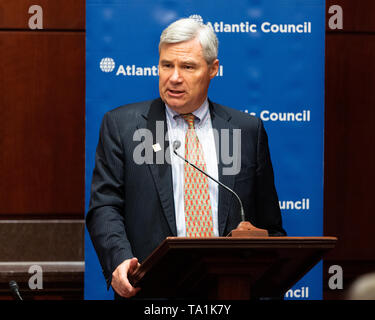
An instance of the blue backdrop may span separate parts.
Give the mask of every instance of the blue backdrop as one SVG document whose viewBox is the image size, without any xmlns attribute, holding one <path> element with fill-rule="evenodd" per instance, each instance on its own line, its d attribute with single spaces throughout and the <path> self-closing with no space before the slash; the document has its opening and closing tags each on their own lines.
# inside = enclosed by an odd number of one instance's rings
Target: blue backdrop
<svg viewBox="0 0 375 320">
<path fill-rule="evenodd" d="M 95 152 L 101 120 L 106 111 L 127 103 L 151 99 L 158 97 L 158 79 L 157 74 L 159 38 L 162 30 L 176 19 L 193 15 L 212 25 L 219 39 L 219 58 L 221 66 L 219 74 L 211 83 L 209 97 L 214 101 L 256 115 L 263 120 L 267 131 L 284 225 L 289 236 L 321 236 L 323 228 L 323 155 L 324 105 L 324 66 L 325 0 L 279 0 L 270 1 L 256 0 L 237 0 L 232 2 L 224 0 L 187 0 L 183 1 L 171 0 L 86 0 L 86 213 L 88 207 Z M 113 299 L 113 291 L 106 291 L 106 284 L 94 249 L 86 230 L 85 249 L 85 299 Z M 322 299 L 322 264 L 320 263 L 287 293 L 286 299 Z"/>
</svg>

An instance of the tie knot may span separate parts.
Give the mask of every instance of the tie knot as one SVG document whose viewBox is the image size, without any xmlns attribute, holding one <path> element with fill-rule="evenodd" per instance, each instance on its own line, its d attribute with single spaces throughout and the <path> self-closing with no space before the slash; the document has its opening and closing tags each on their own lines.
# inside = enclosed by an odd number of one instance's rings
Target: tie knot
<svg viewBox="0 0 375 320">
<path fill-rule="evenodd" d="M 182 118 L 187 122 L 189 129 L 194 129 L 194 125 L 195 115 L 191 113 L 187 113 L 189 114 L 181 114 Z"/>
</svg>

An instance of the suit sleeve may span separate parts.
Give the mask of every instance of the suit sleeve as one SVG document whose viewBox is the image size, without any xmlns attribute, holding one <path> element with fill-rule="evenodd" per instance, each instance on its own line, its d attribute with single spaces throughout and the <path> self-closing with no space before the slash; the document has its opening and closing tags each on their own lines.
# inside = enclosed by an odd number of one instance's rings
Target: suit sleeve
<svg viewBox="0 0 375 320">
<path fill-rule="evenodd" d="M 107 113 L 103 119 L 100 130 L 100 134 L 95 157 L 95 166 L 92 178 L 90 203 L 88 212 L 86 218 L 86 225 L 90 235 L 93 244 L 98 256 L 107 284 L 108 289 L 112 279 L 112 272 L 125 260 L 133 257 L 131 247 L 126 235 L 124 220 L 124 203 L 125 199 L 124 190 L 124 159 L 123 150 L 118 129 L 116 126 L 115 119 L 111 119 L 111 114 Z"/>
<path fill-rule="evenodd" d="M 282 227 L 282 221 L 278 198 L 274 182 L 274 176 L 268 143 L 268 138 L 262 121 L 259 119 L 258 133 L 257 150 L 256 188 L 257 222 L 261 228 L 268 229 L 270 236 L 285 236 L 286 232 Z"/>
</svg>

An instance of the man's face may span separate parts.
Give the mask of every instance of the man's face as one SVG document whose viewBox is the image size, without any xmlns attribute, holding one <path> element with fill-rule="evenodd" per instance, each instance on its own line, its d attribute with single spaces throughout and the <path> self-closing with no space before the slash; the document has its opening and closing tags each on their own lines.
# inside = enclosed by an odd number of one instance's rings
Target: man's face
<svg viewBox="0 0 375 320">
<path fill-rule="evenodd" d="M 206 97 L 210 81 L 217 73 L 220 62 L 216 59 L 210 66 L 204 59 L 201 45 L 198 39 L 194 39 L 189 41 L 172 44 L 164 44 L 161 46 L 159 62 L 159 88 L 160 96 L 165 103 L 174 110 L 179 113 L 191 113 L 202 105 Z"/>
</svg>

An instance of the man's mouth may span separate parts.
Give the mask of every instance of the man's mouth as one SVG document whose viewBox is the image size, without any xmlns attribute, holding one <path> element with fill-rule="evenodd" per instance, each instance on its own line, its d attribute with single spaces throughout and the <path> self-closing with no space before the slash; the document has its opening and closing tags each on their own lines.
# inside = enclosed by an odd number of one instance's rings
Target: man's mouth
<svg viewBox="0 0 375 320">
<path fill-rule="evenodd" d="M 178 90 L 168 89 L 167 91 L 169 96 L 174 97 L 181 97 L 185 92 L 182 90 Z"/>
</svg>

